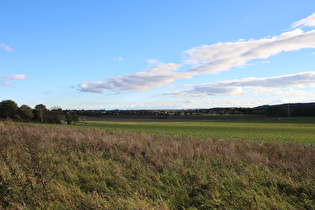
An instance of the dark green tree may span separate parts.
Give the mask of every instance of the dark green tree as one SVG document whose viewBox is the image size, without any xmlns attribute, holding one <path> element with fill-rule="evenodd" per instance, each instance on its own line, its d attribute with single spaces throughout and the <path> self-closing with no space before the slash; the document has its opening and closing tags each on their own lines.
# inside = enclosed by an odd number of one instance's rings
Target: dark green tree
<svg viewBox="0 0 315 210">
<path fill-rule="evenodd" d="M 32 108 L 27 105 L 23 105 L 18 109 L 18 113 L 21 119 L 25 122 L 30 122 L 31 120 L 34 116 L 33 111 L 32 113 Z"/>
<path fill-rule="evenodd" d="M 72 118 L 70 114 L 68 112 L 65 116 L 65 120 L 67 124 L 71 124 L 72 122 Z"/>
<path fill-rule="evenodd" d="M 17 103 L 12 100 L 4 100 L 0 102 L 0 117 L 3 118 L 9 118 L 13 120 L 17 118 L 18 118 L 18 112 L 17 112 L 19 107 L 18 107 Z"/>
<path fill-rule="evenodd" d="M 34 115 L 34 119 L 38 121 L 43 123 L 48 121 L 48 110 L 45 105 L 41 104 L 37 104 L 39 105 L 36 105 L 33 111 Z"/>
<path fill-rule="evenodd" d="M 69 124 L 76 123 L 80 121 L 80 119 L 76 113 L 67 113 L 65 116 L 65 120 L 67 124 Z"/>
<path fill-rule="evenodd" d="M 76 113 L 72 113 L 71 115 L 72 117 L 72 121 L 76 123 L 80 121 L 80 119 Z"/>
<path fill-rule="evenodd" d="M 48 121 L 49 123 L 53 123 L 60 124 L 61 123 L 62 113 L 62 109 L 59 107 L 54 107 L 49 111 L 48 116 Z"/>
</svg>

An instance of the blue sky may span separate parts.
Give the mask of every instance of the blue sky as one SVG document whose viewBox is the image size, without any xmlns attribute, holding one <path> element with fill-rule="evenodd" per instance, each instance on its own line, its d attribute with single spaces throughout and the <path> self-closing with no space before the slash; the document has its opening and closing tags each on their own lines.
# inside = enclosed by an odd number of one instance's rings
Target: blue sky
<svg viewBox="0 0 315 210">
<path fill-rule="evenodd" d="M 149 1 L 139 0 L 128 1 L 44 0 L 0 0 L 0 100 L 11 99 L 17 102 L 19 106 L 25 104 L 33 107 L 41 102 L 49 108 L 59 106 L 65 109 L 168 109 L 226 107 L 252 107 L 267 104 L 273 104 L 303 102 L 315 102 L 315 4 L 313 0 L 297 1 L 290 0 L 266 1 L 156 0 Z"/>
</svg>

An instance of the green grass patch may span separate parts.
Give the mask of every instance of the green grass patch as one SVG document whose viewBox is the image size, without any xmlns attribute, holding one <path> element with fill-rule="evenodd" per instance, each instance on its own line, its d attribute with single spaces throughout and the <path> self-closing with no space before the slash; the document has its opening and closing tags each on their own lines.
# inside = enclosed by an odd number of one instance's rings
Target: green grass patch
<svg viewBox="0 0 315 210">
<path fill-rule="evenodd" d="M 88 121 L 82 125 L 76 125 L 91 128 L 97 128 L 116 131 L 145 132 L 155 134 L 165 134 L 169 135 L 182 136 L 184 137 L 189 135 L 200 138 L 205 138 L 210 137 L 229 140 L 243 140 L 263 142 L 281 142 L 285 143 L 294 142 L 298 142 L 304 144 L 315 144 L 315 118 L 280 118 L 275 120 L 209 120 L 197 121 L 169 122 L 166 120 L 163 122 L 147 122 L 149 121 L 141 122 L 139 119 L 135 122 L 116 122 L 94 121 Z"/>
</svg>

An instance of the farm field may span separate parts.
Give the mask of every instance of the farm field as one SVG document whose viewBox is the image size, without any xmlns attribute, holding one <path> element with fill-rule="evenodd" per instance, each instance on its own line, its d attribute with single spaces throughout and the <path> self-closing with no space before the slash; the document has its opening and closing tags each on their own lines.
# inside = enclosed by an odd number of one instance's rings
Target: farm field
<svg viewBox="0 0 315 210">
<path fill-rule="evenodd" d="M 296 142 L 304 144 L 315 144 L 315 118 L 275 118 L 231 117 L 211 117 L 211 119 L 200 120 L 198 117 L 196 120 L 191 119 L 164 119 L 142 118 L 84 118 L 88 121 L 81 125 L 76 125 L 91 128 L 97 128 L 115 131 L 121 131 L 142 132 L 154 134 L 162 134 L 173 135 L 183 137 L 190 135 L 195 137 L 202 138 L 210 137 L 219 139 L 232 140 L 244 140 L 262 142 L 284 142 L 282 143 Z"/>
</svg>

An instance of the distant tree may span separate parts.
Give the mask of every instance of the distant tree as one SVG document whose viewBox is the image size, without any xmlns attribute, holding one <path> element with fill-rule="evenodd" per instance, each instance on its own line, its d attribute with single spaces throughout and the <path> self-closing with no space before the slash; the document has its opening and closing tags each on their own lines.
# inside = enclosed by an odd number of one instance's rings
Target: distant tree
<svg viewBox="0 0 315 210">
<path fill-rule="evenodd" d="M 73 122 L 77 123 L 78 121 L 79 123 L 80 119 L 76 113 L 72 113 L 71 116 L 72 114 L 72 118 Z"/>
<path fill-rule="evenodd" d="M 48 121 L 49 123 L 53 123 L 60 124 L 61 123 L 62 109 L 59 107 L 53 107 L 48 113 Z"/>
<path fill-rule="evenodd" d="M 76 113 L 67 113 L 65 116 L 65 120 L 67 124 L 69 124 L 76 123 L 80 121 L 80 119 Z"/>
<path fill-rule="evenodd" d="M 70 114 L 68 112 L 65 116 L 65 120 L 67 124 L 71 124 L 72 123 L 72 119 Z"/>
<path fill-rule="evenodd" d="M 9 118 L 13 120 L 17 118 L 18 116 L 18 112 L 17 112 L 19 107 L 18 107 L 17 103 L 12 100 L 4 100 L 0 102 L 0 117 L 3 118 Z"/>
<path fill-rule="evenodd" d="M 23 105 L 18 109 L 18 113 L 22 121 L 23 120 L 25 122 L 30 122 L 31 120 L 34 116 L 33 111 L 32 113 L 32 108 L 27 105 Z"/>
<path fill-rule="evenodd" d="M 284 117 L 288 116 L 288 111 L 287 106 L 283 105 L 275 105 L 277 106 L 272 106 L 268 107 L 267 111 L 267 115 L 269 116 L 280 117 Z"/>
<path fill-rule="evenodd" d="M 39 105 L 36 105 L 33 111 L 34 115 L 34 119 L 38 121 L 44 123 L 42 122 L 47 122 L 48 120 L 48 110 L 45 105 L 41 104 L 37 104 Z"/>
</svg>

